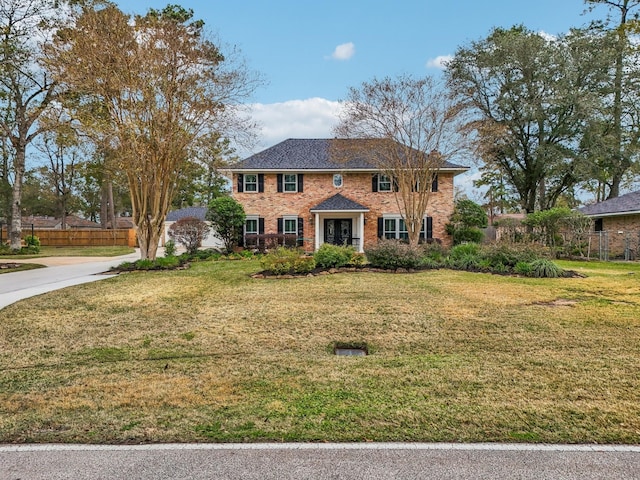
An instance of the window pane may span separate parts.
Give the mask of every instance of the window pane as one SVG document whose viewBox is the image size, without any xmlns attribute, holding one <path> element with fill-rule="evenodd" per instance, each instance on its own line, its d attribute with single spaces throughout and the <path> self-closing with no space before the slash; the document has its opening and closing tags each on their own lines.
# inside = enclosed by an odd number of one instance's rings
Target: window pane
<svg viewBox="0 0 640 480">
<path fill-rule="evenodd" d="M 384 224 L 384 230 L 385 234 L 388 233 L 393 233 L 393 237 L 391 238 L 395 238 L 396 228 L 396 219 L 385 219 Z"/>
<path fill-rule="evenodd" d="M 284 233 L 287 234 L 297 234 L 297 219 L 285 219 L 284 222 Z"/>
<path fill-rule="evenodd" d="M 285 174 L 284 177 L 284 191 L 287 192 L 296 192 L 297 190 L 297 175 L 295 174 Z"/>
<path fill-rule="evenodd" d="M 258 232 L 258 220 L 256 219 L 247 219 L 246 222 L 245 226 L 245 230 L 247 234 L 257 234 Z"/>
<path fill-rule="evenodd" d="M 253 192 L 257 192 L 258 188 L 257 181 L 257 175 L 255 174 L 245 174 L 244 179 L 244 187 L 245 191 Z"/>
<path fill-rule="evenodd" d="M 380 175 L 379 178 L 378 190 L 381 191 L 391 191 L 391 180 L 388 176 L 384 175 Z"/>
</svg>

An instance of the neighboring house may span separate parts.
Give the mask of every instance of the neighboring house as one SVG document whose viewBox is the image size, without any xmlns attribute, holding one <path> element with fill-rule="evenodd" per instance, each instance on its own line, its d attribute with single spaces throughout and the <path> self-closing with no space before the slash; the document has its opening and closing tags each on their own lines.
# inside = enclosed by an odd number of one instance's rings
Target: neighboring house
<svg viewBox="0 0 640 480">
<path fill-rule="evenodd" d="M 339 162 L 332 158 L 332 145 L 341 140 L 323 139 L 289 139 L 243 160 L 231 167 L 234 198 L 243 205 L 247 218 L 245 226 L 245 239 L 263 234 L 295 235 L 306 251 L 315 251 L 324 243 L 354 245 L 361 253 L 366 246 L 374 245 L 379 238 L 407 239 L 407 233 L 396 198 L 394 181 L 362 158 Z M 433 182 L 431 195 L 421 234 L 424 240 L 439 240 L 446 244 L 451 242 L 444 229 L 454 208 L 454 176 L 467 170 L 467 167 L 446 163 Z"/>
<path fill-rule="evenodd" d="M 202 247 L 211 248 L 224 248 L 224 244 L 221 239 L 215 236 L 215 232 L 210 222 L 206 220 L 207 207 L 187 207 L 182 209 L 171 211 L 167 216 L 165 222 L 165 241 L 171 238 L 168 233 L 172 224 L 183 218 L 190 217 L 194 217 L 206 222 L 211 228 L 209 235 L 202 241 Z"/>
<path fill-rule="evenodd" d="M 593 219 L 595 232 L 602 232 L 607 235 L 608 247 L 613 256 L 624 255 L 625 250 L 629 249 L 631 244 L 637 244 L 640 240 L 640 191 L 636 191 L 624 195 L 580 208 L 579 211 Z"/>
</svg>

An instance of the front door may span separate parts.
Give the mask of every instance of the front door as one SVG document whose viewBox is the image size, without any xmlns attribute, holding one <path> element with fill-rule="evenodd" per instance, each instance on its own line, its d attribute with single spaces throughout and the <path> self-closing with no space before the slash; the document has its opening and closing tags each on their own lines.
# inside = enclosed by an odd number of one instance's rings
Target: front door
<svg viewBox="0 0 640 480">
<path fill-rule="evenodd" d="M 352 219 L 324 219 L 324 242 L 327 243 L 337 245 L 352 245 Z"/>
</svg>

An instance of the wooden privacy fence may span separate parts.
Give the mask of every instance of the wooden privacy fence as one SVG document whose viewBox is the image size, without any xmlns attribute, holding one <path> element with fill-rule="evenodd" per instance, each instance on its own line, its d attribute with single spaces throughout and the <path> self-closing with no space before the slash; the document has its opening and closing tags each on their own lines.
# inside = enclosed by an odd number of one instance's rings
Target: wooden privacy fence
<svg viewBox="0 0 640 480">
<path fill-rule="evenodd" d="M 40 229 L 34 229 L 33 234 L 38 237 L 42 246 L 55 246 L 59 247 L 76 246 L 122 246 L 135 247 L 137 243 L 136 235 L 134 229 L 113 229 L 115 230 L 87 229 L 48 230 Z M 29 226 L 23 226 L 22 235 L 23 238 L 33 233 Z M 6 229 L 3 229 L 2 234 L 3 241 L 7 239 Z"/>
</svg>

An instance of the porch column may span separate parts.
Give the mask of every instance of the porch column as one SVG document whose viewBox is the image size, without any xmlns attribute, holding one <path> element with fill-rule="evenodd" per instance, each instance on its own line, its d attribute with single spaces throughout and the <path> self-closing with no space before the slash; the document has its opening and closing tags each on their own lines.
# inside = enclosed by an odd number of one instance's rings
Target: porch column
<svg viewBox="0 0 640 480">
<path fill-rule="evenodd" d="M 364 253 L 364 214 L 362 211 L 359 215 L 359 239 L 358 252 L 360 253 Z"/>
<path fill-rule="evenodd" d="M 317 251 L 320 247 L 320 220 L 319 215 L 318 213 L 314 213 L 315 222 L 314 247 L 314 251 Z"/>
</svg>

